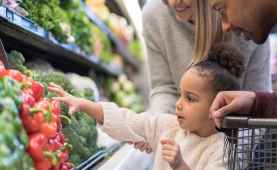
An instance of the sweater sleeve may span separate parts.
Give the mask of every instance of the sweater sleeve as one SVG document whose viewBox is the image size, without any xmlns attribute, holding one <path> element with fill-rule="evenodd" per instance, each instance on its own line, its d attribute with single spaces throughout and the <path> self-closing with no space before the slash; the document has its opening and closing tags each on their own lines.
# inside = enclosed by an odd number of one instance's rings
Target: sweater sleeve
<svg viewBox="0 0 277 170">
<path fill-rule="evenodd" d="M 163 41 L 162 38 L 158 39 L 154 39 L 151 35 L 151 29 L 149 28 L 152 24 L 149 16 L 153 12 L 149 12 L 150 9 L 143 9 L 143 36 L 146 44 L 147 52 L 147 61 L 148 66 L 151 90 L 150 93 L 150 114 L 163 113 L 174 113 L 175 104 L 177 100 L 177 96 L 178 92 L 177 90 L 170 70 L 168 61 L 155 42 L 159 41 Z"/>
<path fill-rule="evenodd" d="M 112 103 L 108 103 L 100 102 L 103 108 L 104 118 L 104 123 L 102 126 L 99 122 L 100 129 L 111 137 L 116 140 L 123 141 L 131 141 L 135 142 L 146 141 L 154 152 L 156 151 L 157 144 L 159 141 L 161 135 L 168 129 L 174 126 L 178 126 L 178 122 L 176 120 L 176 116 L 171 115 L 169 114 L 165 114 L 149 115 L 146 113 L 137 114 L 130 110 L 125 108 L 118 108 L 116 104 Z"/>
<path fill-rule="evenodd" d="M 270 63 L 270 53 L 269 40 L 268 40 L 262 45 L 256 45 L 251 42 L 243 42 L 243 43 L 248 45 L 253 50 L 251 54 L 247 64 L 246 65 L 245 76 L 242 87 L 242 90 L 252 91 L 255 90 L 260 90 L 264 91 L 271 92 L 271 84 Z M 243 45 L 242 48 L 244 47 Z"/>
<path fill-rule="evenodd" d="M 256 95 L 256 102 L 252 113 L 252 117 L 257 118 L 277 118 L 277 93 L 275 92 L 272 93 L 255 90 L 254 91 Z"/>
</svg>

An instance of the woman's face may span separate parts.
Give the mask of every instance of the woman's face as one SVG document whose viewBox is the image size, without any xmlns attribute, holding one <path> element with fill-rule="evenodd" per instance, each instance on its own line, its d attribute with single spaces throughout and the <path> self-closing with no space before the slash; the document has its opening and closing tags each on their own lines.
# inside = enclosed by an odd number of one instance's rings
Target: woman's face
<svg viewBox="0 0 277 170">
<path fill-rule="evenodd" d="M 193 19 L 194 10 L 192 4 L 192 0 L 168 0 L 169 4 L 174 10 L 177 20 L 181 22 L 187 22 L 192 19 Z"/>
<path fill-rule="evenodd" d="M 180 96 L 178 100 L 175 105 L 176 109 L 177 121 L 179 122 L 179 126 L 183 129 L 187 130 L 199 136 L 203 136 L 203 134 L 207 134 L 207 132 L 214 130 L 214 125 L 213 121 L 209 119 L 209 110 L 214 98 L 211 94 L 208 94 L 206 90 L 207 86 L 206 79 L 198 75 L 198 70 L 191 68 L 184 74 L 180 82 L 180 86 L 179 91 Z"/>
</svg>

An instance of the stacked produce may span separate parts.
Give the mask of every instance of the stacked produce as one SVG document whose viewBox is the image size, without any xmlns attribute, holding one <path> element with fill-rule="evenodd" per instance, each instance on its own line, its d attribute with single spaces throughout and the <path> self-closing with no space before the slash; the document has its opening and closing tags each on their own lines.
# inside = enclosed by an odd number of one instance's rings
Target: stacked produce
<svg viewBox="0 0 277 170">
<path fill-rule="evenodd" d="M 25 72 L 26 76 L 17 70 L 5 70 L 3 67 L 0 72 L 0 76 L 3 84 L 2 94 L 1 99 L 6 99 L 1 102 L 4 106 L 1 116 L 3 116 L 2 122 L 4 121 L 1 125 L 6 127 L 7 122 L 12 122 L 12 125 L 8 126 L 9 128 L 4 127 L 0 129 L 5 129 L 4 133 L 4 138 L 11 150 L 17 152 L 10 155 L 7 160 L 12 161 L 11 158 L 16 159 L 14 167 L 20 169 L 32 169 L 32 161 L 33 161 L 34 167 L 38 170 L 46 170 L 50 169 L 55 170 L 62 169 L 71 169 L 72 165 L 66 162 L 68 159 L 69 155 L 68 151 L 73 147 L 67 143 L 65 138 L 61 131 L 62 127 L 61 122 L 61 118 L 66 119 L 70 125 L 71 121 L 66 117 L 60 115 L 60 109 L 59 102 L 54 100 L 50 101 L 46 98 L 41 98 L 44 93 L 44 86 L 30 77 L 36 77 L 37 73 L 34 71 L 26 70 Z M 9 141 L 12 136 L 19 136 L 19 143 L 16 138 L 15 141 Z M 8 162 L 4 159 L 1 159 L 4 167 Z M 26 153 L 20 153 L 20 149 L 24 151 L 27 147 Z M 18 135 L 10 135 L 14 132 L 18 132 Z M 9 156 L 8 150 L 3 150 L 7 155 Z M 15 106 L 16 105 L 19 110 L 19 116 Z M 27 159 L 29 154 L 32 160 Z M 11 62 L 11 67 L 15 64 Z M 16 52 L 15 50 L 10 55 Z M 27 156 L 23 155 L 28 153 Z M 32 73 L 36 73 L 33 76 Z M 8 95 L 12 98 L 7 97 Z"/>
<path fill-rule="evenodd" d="M 106 34 L 100 29 L 93 24 L 87 16 L 82 5 L 82 0 L 39 0 L 41 1 L 33 0 L 24 0 L 19 5 L 23 8 L 29 13 L 28 17 L 32 20 L 37 24 L 52 32 L 56 40 L 61 43 L 67 43 L 67 41 L 75 42 L 82 50 L 89 54 L 97 53 L 95 55 L 107 62 L 110 62 L 112 58 L 111 45 L 109 40 Z"/>
<path fill-rule="evenodd" d="M 63 127 L 62 131 L 65 136 L 68 140 L 68 141 L 74 148 L 70 151 L 69 162 L 70 162 L 77 166 L 90 157 L 100 149 L 96 146 L 97 138 L 97 132 L 95 128 L 96 121 L 90 117 L 82 111 L 75 112 L 71 117 L 68 113 L 68 106 L 60 102 L 61 114 L 62 115 L 69 117 L 72 123 L 69 126 L 67 121 L 62 121 L 62 125 Z M 51 81 L 52 82 L 59 85 L 68 93 L 76 97 L 83 97 L 89 100 L 94 100 L 93 90 L 85 88 L 84 93 L 83 91 L 83 96 L 78 92 L 70 82 L 66 75 L 62 73 L 57 72 L 53 72 L 42 77 L 41 81 L 48 85 Z M 49 91 L 47 97 L 51 98 L 52 97 L 59 96 L 55 93 Z"/>
<path fill-rule="evenodd" d="M 100 58 L 104 61 L 108 63 L 110 63 L 113 58 L 113 54 L 111 52 L 111 43 L 107 35 L 98 27 L 96 25 L 92 24 L 92 32 L 94 40 L 93 48 L 94 52 L 94 54 Z"/>
<path fill-rule="evenodd" d="M 108 77 L 106 81 L 106 94 L 109 98 L 110 100 L 114 102 L 119 106 L 128 108 L 138 113 L 144 111 L 144 108 L 142 102 L 142 97 L 136 93 L 134 83 L 128 80 L 126 75 L 123 74 L 119 76 L 118 79 L 114 79 L 113 77 Z"/>
<path fill-rule="evenodd" d="M 47 30 L 50 30 L 58 41 L 61 42 L 65 43 L 68 37 L 68 31 L 64 30 L 62 27 L 61 23 L 64 23 L 69 24 L 69 23 L 66 12 L 61 8 L 59 7 L 60 1 L 58 0 L 38 0 L 40 1 L 34 0 L 23 0 L 23 2 L 19 5 L 23 8 L 29 13 L 29 16 L 27 16 L 37 24 L 43 27 Z"/>
<path fill-rule="evenodd" d="M 0 60 L 0 123 L 0 127 L 1 131 L 0 136 L 0 169 L 3 170 L 17 169 L 30 170 L 34 169 L 33 162 L 28 153 L 25 152 L 28 146 L 29 141 L 28 136 L 25 130 L 22 126 L 21 121 L 19 117 L 19 110 L 22 110 L 23 102 L 23 97 L 20 96 L 25 94 L 20 90 L 20 86 L 25 84 L 24 83 L 20 83 L 16 80 L 21 78 L 21 73 L 17 71 L 13 70 L 5 70 L 2 62 Z"/>
<path fill-rule="evenodd" d="M 10 74 L 15 77 L 19 78 L 19 82 L 25 82 L 22 86 L 21 94 L 24 102 L 19 114 L 24 128 L 29 136 L 29 146 L 27 151 L 34 162 L 35 168 L 38 170 L 51 169 L 60 169 L 65 170 L 71 168 L 73 163 L 76 167 L 100 149 L 96 145 L 97 133 L 95 126 L 96 122 L 91 117 L 87 116 L 84 112 L 80 111 L 76 113 L 72 116 L 68 115 L 68 107 L 66 104 L 50 99 L 58 95 L 55 93 L 47 90 L 48 84 L 53 82 L 61 86 L 69 93 L 77 97 L 82 97 L 80 93 L 76 91 L 74 87 L 70 82 L 66 75 L 62 73 L 51 73 L 44 76 L 40 79 L 39 73 L 34 70 L 27 70 L 27 68 L 23 66 L 25 60 L 21 53 L 12 50 L 9 55 L 7 52 L 10 67 L 20 70 L 21 72 L 14 70 Z M 86 98 L 92 100 L 94 99 L 93 91 L 88 89 L 81 93 Z M 21 74 L 25 72 L 25 76 Z"/>
<path fill-rule="evenodd" d="M 135 56 L 138 60 L 142 62 L 143 61 L 144 61 L 143 55 L 142 54 L 142 50 L 141 46 L 137 40 L 133 40 L 129 42 L 128 41 L 127 47 L 133 56 Z"/>
</svg>

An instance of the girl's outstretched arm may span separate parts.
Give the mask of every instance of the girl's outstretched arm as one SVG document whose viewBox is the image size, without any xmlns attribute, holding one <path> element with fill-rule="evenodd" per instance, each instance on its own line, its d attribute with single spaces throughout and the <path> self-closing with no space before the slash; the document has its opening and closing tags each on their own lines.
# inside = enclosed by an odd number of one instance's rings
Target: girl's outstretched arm
<svg viewBox="0 0 277 170">
<path fill-rule="evenodd" d="M 53 99 L 63 103 L 67 104 L 69 108 L 69 115 L 71 115 L 79 110 L 81 110 L 83 111 L 100 123 L 103 124 L 104 122 L 104 118 L 102 105 L 97 103 L 92 102 L 83 98 L 77 98 L 65 92 L 62 87 L 51 82 L 51 83 L 48 84 L 50 85 L 48 88 L 49 90 L 57 93 L 60 97 L 53 97 Z"/>
</svg>

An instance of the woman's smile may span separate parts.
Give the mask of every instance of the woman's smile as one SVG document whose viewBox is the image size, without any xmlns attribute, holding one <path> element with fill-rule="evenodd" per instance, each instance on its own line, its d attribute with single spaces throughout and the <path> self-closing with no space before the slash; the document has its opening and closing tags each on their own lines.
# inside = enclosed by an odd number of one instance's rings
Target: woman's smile
<svg viewBox="0 0 277 170">
<path fill-rule="evenodd" d="M 185 12 L 192 7 L 189 6 L 175 6 L 175 10 L 176 12 L 182 14 L 180 13 L 185 13 Z"/>
</svg>

